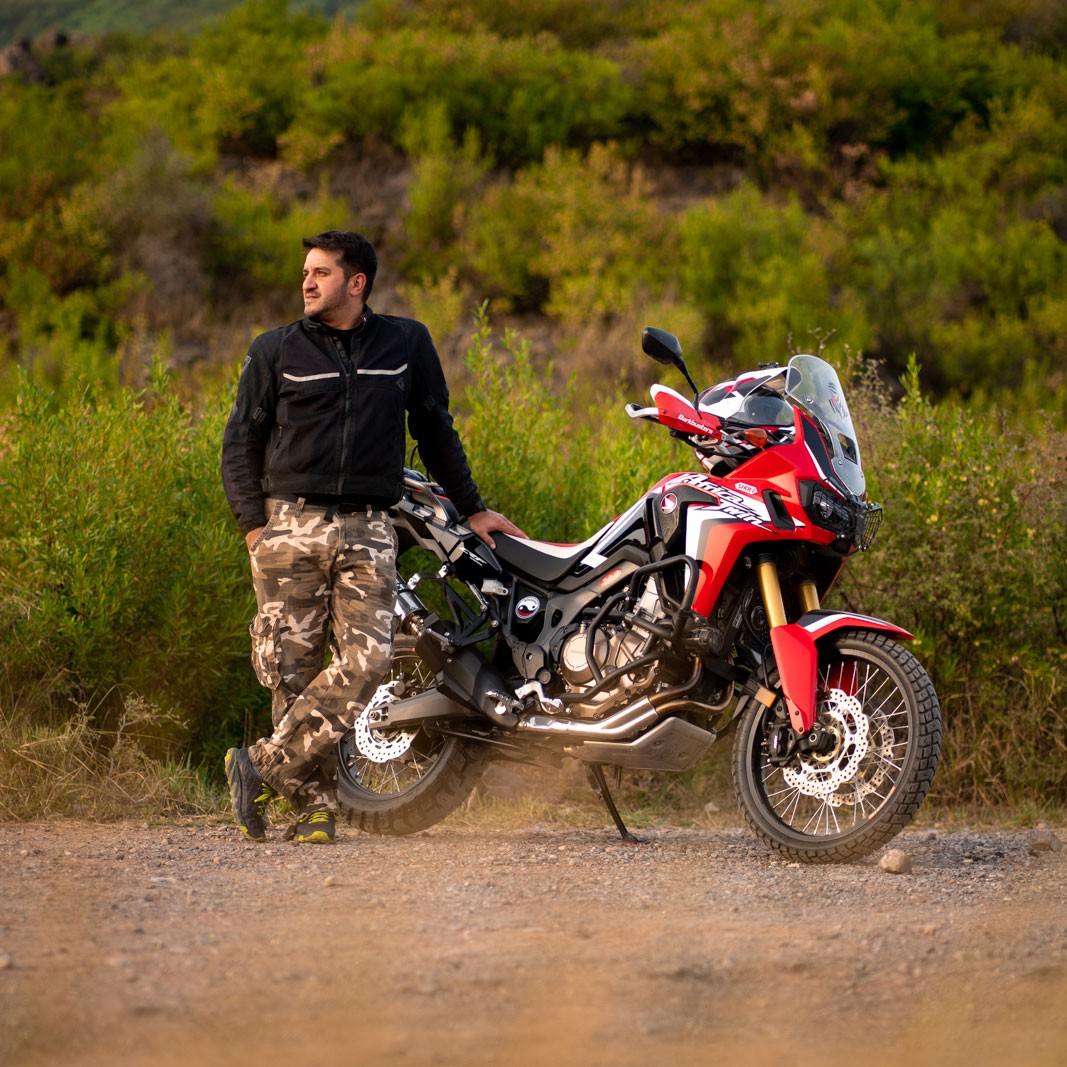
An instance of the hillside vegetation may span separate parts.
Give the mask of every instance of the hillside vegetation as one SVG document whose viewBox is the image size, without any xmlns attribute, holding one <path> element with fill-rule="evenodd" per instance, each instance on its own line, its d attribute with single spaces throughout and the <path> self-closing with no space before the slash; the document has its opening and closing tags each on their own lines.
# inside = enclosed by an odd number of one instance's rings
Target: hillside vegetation
<svg viewBox="0 0 1067 1067">
<path fill-rule="evenodd" d="M 0 79 L 0 657 L 0 784 L 75 735 L 87 755 L 46 786 L 49 797 L 86 796 L 101 759 L 212 761 L 231 739 L 262 725 L 266 705 L 247 664 L 248 567 L 217 483 L 217 452 L 235 372 L 252 335 L 296 316 L 302 235 L 339 225 L 365 231 L 384 259 L 374 306 L 427 320 L 444 353 L 473 467 L 487 496 L 537 536 L 582 538 L 686 456 L 619 417 L 655 372 L 637 353 L 641 326 L 654 323 L 680 335 L 696 379 L 709 384 L 757 362 L 820 346 L 854 380 L 874 492 L 887 506 L 887 524 L 872 553 L 856 562 L 838 597 L 912 628 L 946 707 L 948 746 L 939 797 L 1040 808 L 1067 801 L 1067 555 L 1064 468 L 1067 392 L 1067 12 L 1051 0 L 693 2 L 625 0 L 418 0 L 341 5 L 250 0 L 192 33 L 176 29 L 42 40 L 25 71 Z"/>
<path fill-rule="evenodd" d="M 0 7 L 0 49 L 17 39 L 34 39 L 47 32 L 61 31 L 67 34 L 87 34 L 100 35 L 117 31 L 143 33 L 161 30 L 194 31 L 226 14 L 242 0 L 5 0 Z M 358 0 L 346 4 L 344 0 L 290 0 L 290 9 L 329 16 L 344 8 L 352 10 L 359 6 Z"/>
</svg>

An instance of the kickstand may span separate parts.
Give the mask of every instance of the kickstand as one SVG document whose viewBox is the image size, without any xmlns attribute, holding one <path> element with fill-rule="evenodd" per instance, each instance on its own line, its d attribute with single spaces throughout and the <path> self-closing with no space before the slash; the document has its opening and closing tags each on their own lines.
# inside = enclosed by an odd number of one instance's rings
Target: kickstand
<svg viewBox="0 0 1067 1067">
<path fill-rule="evenodd" d="M 602 767 L 598 764 L 588 764 L 586 769 L 591 783 L 595 791 L 607 808 L 623 840 L 632 843 L 644 843 L 643 839 L 635 836 L 628 830 L 609 791 Z"/>
</svg>

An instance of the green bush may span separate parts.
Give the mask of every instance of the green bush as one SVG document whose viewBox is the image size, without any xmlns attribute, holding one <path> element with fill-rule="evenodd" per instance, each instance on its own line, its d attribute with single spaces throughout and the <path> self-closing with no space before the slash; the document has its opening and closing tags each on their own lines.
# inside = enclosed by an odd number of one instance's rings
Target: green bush
<svg viewBox="0 0 1067 1067">
<path fill-rule="evenodd" d="M 517 164 L 539 159 L 548 144 L 580 144 L 616 133 L 628 107 L 629 93 L 616 63 L 587 53 L 566 50 L 550 38 L 506 39 L 481 31 L 459 34 L 439 29 L 404 29 L 378 35 L 359 28 L 333 31 L 319 55 L 315 75 L 300 104 L 299 115 L 286 137 L 288 157 L 307 167 L 323 159 L 340 143 L 374 136 L 397 144 L 409 115 L 423 113 L 431 101 L 445 107 L 459 142 L 469 127 L 478 130 L 483 145 L 504 163 Z"/>
<path fill-rule="evenodd" d="M 668 24 L 651 40 L 632 42 L 624 61 L 635 83 L 634 113 L 651 141 L 674 152 L 713 158 L 740 158 L 743 152 L 761 162 L 778 139 L 788 136 L 803 109 L 808 71 L 789 69 L 801 28 L 788 22 L 784 5 L 753 6 L 740 0 L 707 0 L 674 8 Z M 781 22 L 786 22 L 786 34 L 777 32 Z M 794 45 L 787 45 L 791 30 Z"/>
<path fill-rule="evenodd" d="M 534 367 L 528 343 L 508 331 L 501 340 L 495 337 L 484 306 L 480 309 L 467 354 L 467 367 L 473 380 L 462 400 L 458 422 L 474 476 L 491 507 L 508 515 L 531 536 L 555 541 L 580 540 L 587 534 L 580 532 L 582 489 L 589 479 L 580 466 L 586 431 L 574 422 L 567 400 L 554 396 L 545 376 Z"/>
<path fill-rule="evenodd" d="M 195 37 L 189 64 L 204 71 L 206 93 L 199 102 L 199 111 L 212 119 L 210 125 L 222 149 L 269 157 L 276 155 L 279 138 L 286 132 L 302 104 L 302 90 L 307 78 L 306 49 L 322 37 L 328 24 L 317 18 L 290 10 L 287 0 L 247 0 Z"/>
<path fill-rule="evenodd" d="M 406 217 L 399 266 L 404 275 L 418 283 L 436 283 L 459 265 L 458 237 L 465 227 L 467 212 L 492 164 L 483 151 L 477 128 L 468 128 L 460 144 L 456 142 L 446 107 L 440 102 L 431 102 L 422 113 L 408 113 L 401 135 L 402 146 L 412 162 L 412 179 L 408 189 L 409 210 Z"/>
<path fill-rule="evenodd" d="M 212 269 L 232 293 L 232 286 L 243 283 L 251 294 L 261 289 L 294 289 L 298 287 L 305 253 L 301 244 L 302 238 L 345 225 L 348 214 L 347 204 L 339 198 L 329 196 L 322 189 L 313 199 L 301 200 L 274 189 L 270 182 L 245 184 L 231 177 L 214 194 L 211 261 Z"/>
<path fill-rule="evenodd" d="M 1042 57 L 1027 56 L 978 19 L 945 26 L 936 5 L 895 3 L 888 0 L 851 0 L 846 4 L 793 3 L 755 6 L 739 0 L 708 0 L 676 8 L 659 35 L 630 45 L 624 61 L 636 83 L 634 114 L 646 123 L 650 139 L 676 152 L 746 160 L 764 177 L 796 169 L 826 173 L 831 153 L 856 143 L 897 156 L 934 153 L 945 146 L 959 125 L 973 118 L 984 124 L 996 102 L 1004 103 L 1029 84 L 1057 84 L 1056 68 Z"/>
<path fill-rule="evenodd" d="M 840 343 L 862 350 L 869 334 L 865 318 L 848 291 L 833 287 L 829 267 L 841 246 L 841 235 L 829 225 L 809 217 L 795 200 L 778 205 L 749 184 L 690 209 L 678 223 L 682 246 L 677 269 L 685 296 L 704 311 L 708 321 L 707 347 L 712 358 L 740 366 L 756 366 L 760 361 L 781 360 L 788 354 L 791 336 L 802 350 L 816 347 L 814 337 L 834 333 Z"/>
<path fill-rule="evenodd" d="M 216 751 L 261 701 L 248 661 L 246 622 L 253 612 L 246 557 L 221 492 L 218 453 L 225 407 L 220 399 L 197 418 L 161 379 L 151 391 L 140 395 L 90 386 L 62 402 L 27 381 L 3 426 L 0 477 L 3 517 L 0 521 L 0 653 L 6 666 L 1 700 L 28 723 L 43 725 L 86 713 L 90 729 L 114 732 L 132 699 L 159 713 L 141 717 L 137 741 L 153 754 Z"/>
<path fill-rule="evenodd" d="M 865 461 L 872 496 L 885 504 L 885 522 L 872 551 L 846 571 L 844 594 L 863 609 L 889 618 L 917 634 L 916 651 L 932 675 L 945 715 L 945 747 L 936 787 L 942 798 L 990 803 L 1022 802 L 1057 805 L 1067 798 L 1067 626 L 1067 588 L 1063 558 L 1067 510 L 1063 489 L 1065 437 L 1032 439 L 1011 430 L 997 413 L 978 415 L 954 403 L 931 404 L 920 391 L 915 363 L 907 374 L 905 403 L 869 422 Z"/>
<path fill-rule="evenodd" d="M 148 48 L 114 74 L 115 90 L 102 108 L 103 155 L 117 161 L 129 155 L 140 141 L 162 132 L 177 149 L 193 160 L 197 168 L 207 172 L 216 166 L 220 153 L 233 152 L 272 157 L 300 107 L 307 76 L 306 49 L 324 34 L 327 23 L 300 13 L 288 13 L 286 0 L 247 0 L 192 38 L 178 38 L 160 51 Z"/>
<path fill-rule="evenodd" d="M 483 292 L 526 308 L 534 303 L 569 328 L 613 317 L 640 299 L 655 297 L 670 281 L 668 230 L 649 198 L 649 180 L 641 168 L 627 162 L 613 146 L 595 145 L 586 153 L 549 148 L 542 163 L 525 169 L 511 182 L 494 186 L 468 211 L 469 223 L 462 237 L 466 262 Z"/>
<path fill-rule="evenodd" d="M 19 310 L 14 317 L 18 333 L 18 365 L 6 368 L 0 374 L 0 397 L 6 400 L 17 391 L 20 372 L 64 398 L 78 391 L 80 381 L 93 380 L 113 388 L 119 384 L 120 370 L 117 348 L 127 333 L 114 319 L 114 310 L 139 286 L 136 278 L 125 276 L 109 286 L 93 290 L 79 289 L 61 297 L 54 293 L 46 277 L 34 269 L 20 272 L 11 271 L 0 282 L 0 293 L 6 303 Z"/>
<path fill-rule="evenodd" d="M 847 240 L 833 262 L 832 277 L 864 309 L 872 330 L 868 349 L 902 371 L 908 352 L 924 352 L 924 370 L 939 389 L 999 391 L 999 400 L 1009 401 L 1024 365 L 1045 376 L 1059 371 L 1067 354 L 1060 326 L 1067 311 L 1067 255 L 1062 238 L 1062 189 L 1067 177 L 1067 128 L 1042 96 L 1032 95 L 995 109 L 988 134 L 972 124 L 961 128 L 951 150 L 933 161 L 907 160 L 884 167 L 887 188 L 836 216 Z"/>
<path fill-rule="evenodd" d="M 535 366 L 528 341 L 509 331 L 496 337 L 483 305 L 466 356 L 472 382 L 459 399 L 457 419 L 474 475 L 491 506 L 505 513 L 532 537 L 559 543 L 582 542 L 627 508 L 675 463 L 686 469 L 691 455 L 670 438 L 628 418 L 623 403 L 638 397 L 617 395 L 594 406 L 582 406 L 572 388 L 560 394 L 551 386 L 552 368 Z"/>
<path fill-rule="evenodd" d="M 91 289 L 101 278 L 100 256 L 105 253 L 91 224 L 71 200 L 89 168 L 95 133 L 82 86 L 70 84 L 53 87 L 20 84 L 16 79 L 0 79 L 0 263 L 41 272 L 60 293 L 82 286 Z"/>
</svg>

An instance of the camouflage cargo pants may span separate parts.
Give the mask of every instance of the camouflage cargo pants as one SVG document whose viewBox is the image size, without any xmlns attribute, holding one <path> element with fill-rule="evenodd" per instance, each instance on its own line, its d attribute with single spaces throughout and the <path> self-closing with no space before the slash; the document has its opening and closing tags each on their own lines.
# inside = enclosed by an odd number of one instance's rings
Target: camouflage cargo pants
<svg viewBox="0 0 1067 1067">
<path fill-rule="evenodd" d="M 376 690 L 391 661 L 397 541 L 385 511 L 364 509 L 356 513 L 334 513 L 321 506 L 267 499 L 268 522 L 250 554 L 258 613 L 251 626 L 253 663 L 260 681 L 272 691 L 273 734 L 250 747 L 248 754 L 261 776 L 300 811 L 337 810 L 336 746 Z M 331 654 L 328 665 L 323 667 L 328 644 Z"/>
</svg>

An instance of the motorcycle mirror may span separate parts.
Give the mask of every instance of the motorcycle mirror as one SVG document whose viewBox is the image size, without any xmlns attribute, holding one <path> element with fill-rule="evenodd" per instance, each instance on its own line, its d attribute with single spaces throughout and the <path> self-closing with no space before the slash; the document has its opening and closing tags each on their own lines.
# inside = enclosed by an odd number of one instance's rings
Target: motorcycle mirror
<svg viewBox="0 0 1067 1067">
<path fill-rule="evenodd" d="M 682 362 L 682 349 L 678 339 L 675 335 L 658 328 L 649 326 L 644 328 L 642 335 L 642 348 L 645 353 L 663 365 L 675 365 Z"/>
<path fill-rule="evenodd" d="M 659 328 L 648 326 L 642 331 L 642 350 L 662 365 L 673 365 L 679 369 L 692 389 L 695 397 L 700 392 L 688 370 L 683 358 L 681 344 L 676 336 Z"/>
</svg>

